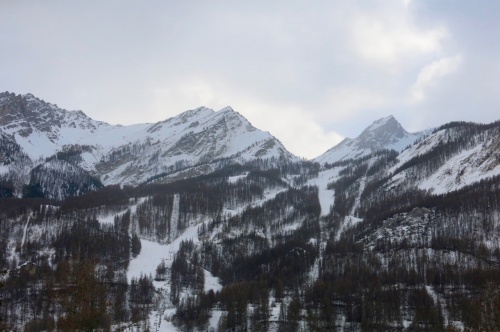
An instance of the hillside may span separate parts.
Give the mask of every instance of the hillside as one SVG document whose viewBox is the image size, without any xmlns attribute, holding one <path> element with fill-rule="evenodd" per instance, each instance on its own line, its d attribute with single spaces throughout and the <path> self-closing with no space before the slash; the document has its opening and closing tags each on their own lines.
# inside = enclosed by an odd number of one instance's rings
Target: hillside
<svg viewBox="0 0 500 332">
<path fill-rule="evenodd" d="M 408 134 L 392 116 L 376 121 L 353 140 L 345 141 L 311 162 L 291 156 L 274 137 L 257 129 L 229 107 L 217 112 L 201 107 L 156 124 L 121 127 L 95 122 L 80 115 L 63 113 L 54 105 L 44 104 L 56 114 L 31 121 L 12 120 L 13 109 L 32 118 L 22 107 L 4 106 L 2 113 L 9 124 L 2 127 L 0 158 L 4 175 L 0 201 L 0 235 L 2 279 L 0 315 L 4 329 L 32 331 L 62 330 L 163 331 L 489 331 L 500 330 L 500 138 L 500 121 L 489 124 L 454 122 L 417 134 Z M 71 128 L 66 119 L 77 117 L 86 124 L 81 131 L 94 130 L 94 135 L 110 135 L 106 146 L 97 144 L 96 137 L 67 145 L 69 138 L 60 133 Z M 35 132 L 54 144 L 50 157 L 35 155 L 25 144 Z M 116 133 L 130 133 L 121 143 Z M 50 118 L 52 125 L 43 129 L 42 122 Z M 19 182 L 24 194 L 15 198 Z M 98 162 L 88 156 L 100 153 Z M 11 97 L 21 102 L 31 97 Z"/>
</svg>

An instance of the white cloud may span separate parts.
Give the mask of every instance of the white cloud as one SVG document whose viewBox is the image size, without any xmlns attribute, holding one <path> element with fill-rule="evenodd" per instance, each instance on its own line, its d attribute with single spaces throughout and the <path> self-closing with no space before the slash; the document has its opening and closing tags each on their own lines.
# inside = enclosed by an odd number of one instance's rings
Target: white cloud
<svg viewBox="0 0 500 332">
<path fill-rule="evenodd" d="M 237 102 L 233 104 L 235 110 L 243 115 L 256 127 L 262 130 L 268 131 L 282 142 L 287 149 L 293 153 L 301 157 L 310 158 L 316 157 L 341 141 L 344 137 L 333 131 L 326 131 L 324 127 L 318 124 L 315 111 L 288 103 L 278 103 L 267 100 L 255 100 L 252 95 L 241 95 L 235 92 Z"/>
<path fill-rule="evenodd" d="M 390 0 L 317 1 L 314 6 L 297 1 L 251 2 L 218 1 L 198 4 L 153 0 L 145 4 L 127 1 L 119 6 L 92 0 L 83 5 L 52 2 L 30 6 L 15 0 L 0 10 L 0 38 L 8 51 L 0 54 L 1 89 L 22 93 L 30 92 L 46 100 L 70 109 L 81 109 L 96 119 L 123 124 L 160 121 L 201 105 L 215 109 L 229 105 L 246 117 L 257 127 L 271 132 L 292 151 L 303 156 L 313 156 L 329 148 L 341 138 L 337 133 L 354 138 L 372 120 L 391 114 L 400 119 L 410 119 L 414 114 L 422 118 L 420 130 L 429 125 L 429 119 L 437 121 L 433 110 L 440 109 L 441 121 L 449 121 L 470 116 L 470 105 L 481 105 L 482 121 L 494 120 L 498 109 L 498 44 L 491 41 L 499 39 L 498 21 L 493 14 L 500 5 L 484 2 L 480 5 L 434 1 Z M 459 68 L 462 79 L 453 81 L 443 79 Z M 461 56 L 449 57 L 455 54 L 467 54 L 467 67 Z"/>
<path fill-rule="evenodd" d="M 425 99 L 427 90 L 436 85 L 438 80 L 458 70 L 462 63 L 462 57 L 460 54 L 452 57 L 442 58 L 431 63 L 422 68 L 419 73 L 416 81 L 413 85 L 410 91 L 410 102 L 419 102 Z"/>
<path fill-rule="evenodd" d="M 344 137 L 333 131 L 328 132 L 318 124 L 312 113 L 292 105 L 250 104 L 235 109 L 243 114 L 247 114 L 249 119 L 253 125 L 263 130 L 267 130 L 276 137 L 293 153 L 301 157 L 310 158 L 316 157 L 340 142 Z"/>
<path fill-rule="evenodd" d="M 403 6 L 390 7 L 384 9 L 379 12 L 357 13 L 353 19 L 350 29 L 351 44 L 354 52 L 360 59 L 371 65 L 380 65 L 389 66 L 393 68 L 409 58 L 416 58 L 423 55 L 431 54 L 435 54 L 441 50 L 442 46 L 442 40 L 449 34 L 444 26 L 438 26 L 428 29 L 421 28 L 415 24 L 408 12 L 408 1 L 406 1 Z"/>
</svg>

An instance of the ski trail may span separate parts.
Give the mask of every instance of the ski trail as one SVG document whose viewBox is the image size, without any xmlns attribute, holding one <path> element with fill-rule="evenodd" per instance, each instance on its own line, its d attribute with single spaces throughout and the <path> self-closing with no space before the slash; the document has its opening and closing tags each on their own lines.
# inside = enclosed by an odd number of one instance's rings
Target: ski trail
<svg viewBox="0 0 500 332">
<path fill-rule="evenodd" d="M 147 199 L 143 197 L 138 200 L 135 204 L 130 207 L 131 217 L 130 223 L 129 226 L 129 235 L 131 236 L 135 235 L 139 235 L 139 229 L 138 220 L 136 215 L 137 209 L 138 206 L 144 202 Z"/>
<path fill-rule="evenodd" d="M 179 194 L 175 194 L 173 200 L 172 212 L 170 222 L 170 234 L 167 234 L 166 239 L 165 237 L 166 242 L 171 242 L 168 240 L 176 238 L 174 230 L 178 229 L 177 228 L 179 217 L 180 196 Z"/>
<path fill-rule="evenodd" d="M 361 180 L 360 178 L 360 183 L 359 187 L 358 194 L 356 197 L 355 202 L 351 210 L 350 215 L 354 216 L 356 210 L 360 205 L 361 194 L 362 194 L 366 186 L 366 174 Z"/>
<path fill-rule="evenodd" d="M 335 236 L 335 240 L 339 240 L 343 232 L 349 227 L 351 227 L 358 223 L 362 221 L 363 219 L 356 217 L 355 214 L 356 210 L 359 208 L 361 200 L 361 196 L 366 186 L 367 178 L 366 172 L 359 181 L 359 185 L 358 194 L 357 194 L 352 208 L 348 216 L 346 216 L 342 222 L 338 231 Z"/>
<path fill-rule="evenodd" d="M 465 330 L 464 329 L 463 323 L 460 321 L 450 321 L 450 316 L 449 312 L 446 307 L 446 303 L 444 299 L 436 292 L 432 286 L 426 285 L 425 287 L 428 294 L 432 299 L 436 306 L 440 308 L 443 316 L 445 326 L 452 326 L 457 329 L 461 331 Z"/>
<path fill-rule="evenodd" d="M 155 275 L 156 268 L 163 258 L 167 267 L 167 271 L 170 271 L 175 253 L 179 250 L 181 242 L 191 240 L 196 244 L 200 242 L 198 236 L 198 228 L 201 223 L 197 223 L 188 228 L 169 244 L 161 244 L 157 242 L 141 239 L 141 251 L 139 255 L 130 261 L 127 273 L 127 278 L 130 284 L 131 278 L 138 278 L 142 275 Z M 173 323 L 163 319 L 167 316 L 171 317 L 175 313 L 176 309 L 170 302 L 170 276 L 167 276 L 167 281 L 152 281 L 160 297 L 158 305 L 158 309 L 152 311 L 149 320 L 153 331 L 178 331 L 172 324 Z M 205 288 L 216 291 L 222 289 L 220 281 L 206 270 L 205 275 Z M 208 219 L 200 222 L 208 222 Z"/>
<path fill-rule="evenodd" d="M 317 186 L 318 190 L 318 197 L 321 208 L 321 216 L 325 216 L 330 213 L 330 209 L 334 202 L 334 190 L 328 188 L 328 184 L 336 179 L 338 175 L 340 168 L 331 169 L 319 172 L 318 176 L 308 181 L 309 185 Z"/>
<path fill-rule="evenodd" d="M 351 211 L 351 216 L 354 216 L 355 211 L 359 208 L 361 200 L 361 196 L 365 189 L 367 181 L 368 175 L 368 170 L 364 174 L 359 181 L 359 186 L 358 193 L 356 197 L 355 202 Z M 368 169 L 372 166 L 374 162 L 370 161 L 368 164 Z"/>
<path fill-rule="evenodd" d="M 31 217 L 32 216 L 28 216 L 28 219 L 25 225 L 24 226 L 23 234 L 21 242 L 21 254 L 24 246 L 24 245 L 26 237 L 28 227 Z"/>
</svg>

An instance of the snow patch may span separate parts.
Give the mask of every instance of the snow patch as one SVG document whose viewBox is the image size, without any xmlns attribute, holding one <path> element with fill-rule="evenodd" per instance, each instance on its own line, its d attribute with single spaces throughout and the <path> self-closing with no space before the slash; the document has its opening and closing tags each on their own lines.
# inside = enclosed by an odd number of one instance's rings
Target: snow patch
<svg viewBox="0 0 500 332">
<path fill-rule="evenodd" d="M 248 172 L 242 175 L 232 176 L 228 178 L 228 183 L 234 184 L 235 183 L 247 177 L 249 173 Z"/>
</svg>

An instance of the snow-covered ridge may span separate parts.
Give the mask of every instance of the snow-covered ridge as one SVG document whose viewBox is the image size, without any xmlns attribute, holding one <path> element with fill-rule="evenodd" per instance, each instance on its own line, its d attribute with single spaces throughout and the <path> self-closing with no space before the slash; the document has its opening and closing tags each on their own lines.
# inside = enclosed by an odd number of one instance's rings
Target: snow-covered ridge
<svg viewBox="0 0 500 332">
<path fill-rule="evenodd" d="M 217 112 L 205 107 L 189 110 L 178 115 L 154 124 L 140 124 L 125 126 L 109 124 L 91 119 L 81 111 L 67 111 L 37 98 L 30 94 L 19 95 L 6 92 L 0 94 L 0 131 L 12 136 L 27 156 L 33 161 L 40 161 L 72 147 L 85 146 L 90 147 L 80 154 L 75 165 L 98 177 L 105 184 L 130 184 L 135 185 L 155 176 L 218 160 L 231 158 L 239 162 L 269 158 L 297 160 L 275 137 L 252 126 L 249 121 L 230 107 L 225 107 Z"/>
</svg>

